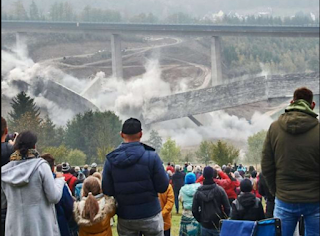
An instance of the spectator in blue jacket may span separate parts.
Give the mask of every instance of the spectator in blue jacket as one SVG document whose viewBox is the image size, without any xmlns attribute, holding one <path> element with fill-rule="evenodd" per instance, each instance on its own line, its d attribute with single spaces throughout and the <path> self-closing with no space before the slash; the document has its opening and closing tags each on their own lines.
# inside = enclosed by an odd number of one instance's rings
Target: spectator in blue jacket
<svg viewBox="0 0 320 236">
<path fill-rule="evenodd" d="M 56 214 L 61 236 L 71 236 L 70 232 L 69 231 L 69 226 L 68 222 L 72 220 L 73 220 L 73 205 L 74 201 L 68 186 L 65 184 L 63 189 L 63 193 L 61 198 L 59 202 L 55 204 Z M 54 157 L 50 154 L 43 154 L 41 157 L 46 160 L 49 164 L 53 173 L 54 178 L 55 178 L 54 167 Z"/>
<path fill-rule="evenodd" d="M 102 185 L 103 193 L 109 196 L 114 196 L 118 204 L 117 210 L 118 220 L 117 230 L 119 236 L 126 235 L 137 235 L 141 232 L 145 236 L 151 235 L 158 236 L 163 236 L 164 225 L 161 211 L 161 207 L 158 198 L 158 193 L 163 193 L 168 189 L 169 180 L 161 161 L 158 155 L 153 148 L 146 145 L 140 142 L 142 135 L 141 123 L 138 119 L 130 118 L 124 122 L 121 133 L 124 142 L 116 149 L 107 155 L 106 161 L 104 167 L 102 181 Z"/>
</svg>

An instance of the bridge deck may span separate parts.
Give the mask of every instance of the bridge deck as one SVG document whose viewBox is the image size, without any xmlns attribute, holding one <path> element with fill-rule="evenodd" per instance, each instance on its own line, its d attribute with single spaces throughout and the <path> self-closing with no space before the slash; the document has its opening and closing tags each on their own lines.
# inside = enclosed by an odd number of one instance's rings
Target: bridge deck
<svg viewBox="0 0 320 236">
<path fill-rule="evenodd" d="M 269 37 L 319 37 L 319 25 L 295 26 L 272 26 L 250 25 L 196 25 L 174 24 L 170 25 L 166 24 L 141 24 L 119 23 L 100 23 L 78 22 L 50 22 L 28 21 L 5 21 L 1 21 L 2 31 L 27 32 L 77 32 L 97 32 L 104 33 L 106 32 L 114 34 L 141 34 L 164 35 L 183 35 L 206 36 L 246 36 Z"/>
<path fill-rule="evenodd" d="M 196 115 L 238 106 L 267 100 L 273 98 L 288 97 L 292 97 L 294 90 L 299 87 L 305 86 L 312 89 L 314 94 L 319 94 L 319 73 L 312 73 L 308 74 L 298 74 L 281 76 L 279 75 L 275 75 L 267 77 L 261 77 L 233 82 L 228 84 L 224 84 L 208 88 L 176 94 L 174 95 L 151 99 L 146 105 L 146 110 L 151 111 L 144 118 L 146 124 Z"/>
</svg>

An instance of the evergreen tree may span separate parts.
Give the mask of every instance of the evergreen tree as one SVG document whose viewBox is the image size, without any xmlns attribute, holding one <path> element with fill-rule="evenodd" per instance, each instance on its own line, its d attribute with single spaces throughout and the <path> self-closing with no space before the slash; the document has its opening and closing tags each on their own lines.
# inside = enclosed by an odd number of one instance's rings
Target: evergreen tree
<svg viewBox="0 0 320 236">
<path fill-rule="evenodd" d="M 30 16 L 30 19 L 33 20 L 39 20 L 39 13 L 38 8 L 35 2 L 33 0 L 32 3 L 30 5 L 30 14 L 29 12 Z"/>
<path fill-rule="evenodd" d="M 9 113 L 9 119 L 11 123 L 14 127 L 15 126 L 18 120 L 22 118 L 26 113 L 28 113 L 28 117 L 35 120 L 38 125 L 40 125 L 41 121 L 42 121 L 40 117 L 40 109 L 36 104 L 32 98 L 26 95 L 27 94 L 23 91 L 16 95 L 18 96 L 13 98 L 11 103 L 10 103 L 12 107 L 12 111 L 10 112 Z"/>
<path fill-rule="evenodd" d="M 24 7 L 23 3 L 21 1 L 17 1 L 13 3 L 14 11 L 14 18 L 17 20 L 26 20 L 28 19 L 28 15 L 27 12 Z"/>
<path fill-rule="evenodd" d="M 234 161 L 238 158 L 239 154 L 240 151 L 232 145 L 228 144 L 227 143 L 220 140 L 218 140 L 218 141 L 215 145 L 214 142 L 211 146 L 211 151 L 213 160 L 220 166 L 221 166 L 228 163 L 234 163 Z"/>
<path fill-rule="evenodd" d="M 150 144 L 156 151 L 157 152 L 159 153 L 161 149 L 162 145 L 162 139 L 158 132 L 154 130 L 152 130 L 150 134 L 150 139 L 148 140 L 148 144 Z"/>
<path fill-rule="evenodd" d="M 62 143 L 61 140 L 64 137 L 58 136 L 58 130 L 60 133 L 61 129 L 60 128 L 58 129 L 52 121 L 48 115 L 47 115 L 41 124 L 41 129 L 39 142 L 41 147 L 55 146 L 59 146 Z"/>
<path fill-rule="evenodd" d="M 104 148 L 112 148 L 118 146 L 121 142 L 121 138 L 119 134 L 119 130 L 121 130 L 121 120 L 114 113 L 109 111 L 105 112 L 97 112 L 89 111 L 82 114 L 77 114 L 72 120 L 67 123 L 65 139 L 65 142 L 68 148 L 74 149 L 78 149 L 84 152 L 87 158 L 86 163 L 95 162 L 99 162 L 98 156 L 100 153 L 97 153 Z"/>
</svg>

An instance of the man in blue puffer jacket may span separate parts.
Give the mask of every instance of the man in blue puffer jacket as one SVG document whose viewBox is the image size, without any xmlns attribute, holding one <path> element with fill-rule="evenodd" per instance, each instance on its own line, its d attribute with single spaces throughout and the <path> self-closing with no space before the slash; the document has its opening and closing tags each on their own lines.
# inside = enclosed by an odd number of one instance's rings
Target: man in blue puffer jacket
<svg viewBox="0 0 320 236">
<path fill-rule="evenodd" d="M 118 204 L 117 208 L 118 222 L 117 228 L 119 236 L 126 235 L 136 235 L 140 232 L 146 236 L 150 235 L 159 236 L 163 236 L 163 222 L 160 204 L 158 198 L 158 193 L 163 193 L 168 189 L 169 180 L 159 157 L 154 149 L 140 142 L 142 135 L 141 123 L 138 119 L 130 118 L 124 122 L 121 133 L 124 142 L 115 150 L 107 155 L 106 161 L 104 166 L 102 184 L 103 193 L 109 196 L 114 196 Z"/>
</svg>

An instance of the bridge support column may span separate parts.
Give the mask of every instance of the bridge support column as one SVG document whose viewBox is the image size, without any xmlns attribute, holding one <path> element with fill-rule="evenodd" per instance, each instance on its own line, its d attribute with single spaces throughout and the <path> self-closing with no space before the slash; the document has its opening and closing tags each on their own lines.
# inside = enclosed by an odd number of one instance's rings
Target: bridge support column
<svg viewBox="0 0 320 236">
<path fill-rule="evenodd" d="M 112 61 L 112 73 L 114 77 L 119 78 L 123 78 L 123 71 L 122 62 L 121 43 L 121 39 L 120 35 L 116 34 L 112 34 L 111 37 L 111 43 Z"/>
<path fill-rule="evenodd" d="M 221 51 L 220 38 L 216 36 L 215 36 L 211 38 L 211 74 L 212 86 L 215 86 L 223 83 L 222 78 L 222 70 L 221 55 Z"/>
<path fill-rule="evenodd" d="M 23 36 L 24 38 L 25 33 L 21 32 L 17 32 L 16 35 L 16 49 L 17 49 L 21 48 L 22 40 Z"/>
</svg>

